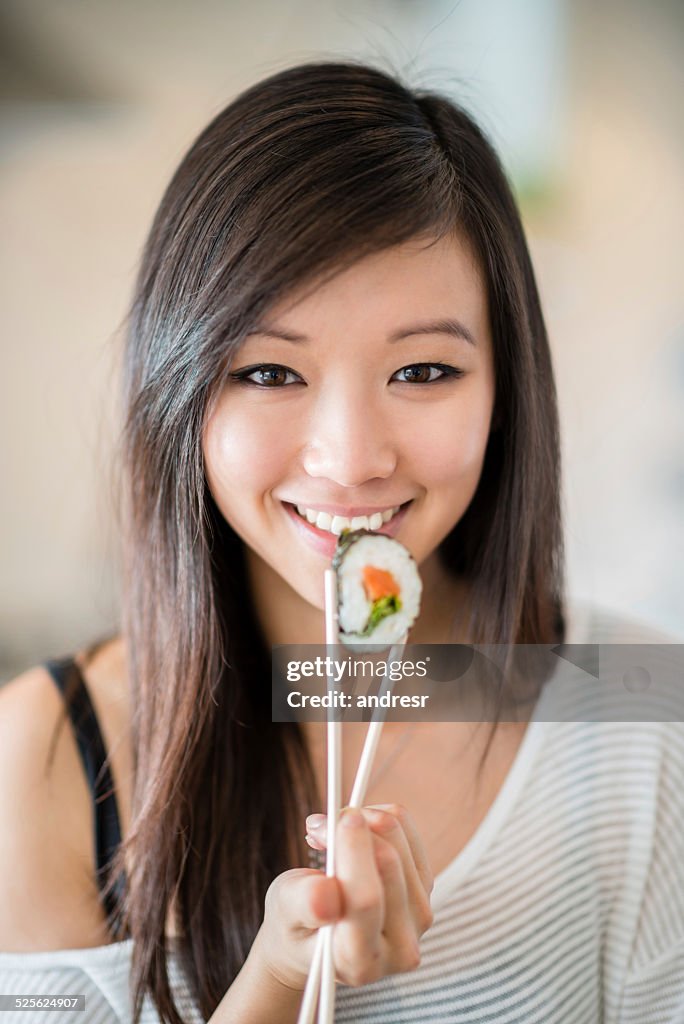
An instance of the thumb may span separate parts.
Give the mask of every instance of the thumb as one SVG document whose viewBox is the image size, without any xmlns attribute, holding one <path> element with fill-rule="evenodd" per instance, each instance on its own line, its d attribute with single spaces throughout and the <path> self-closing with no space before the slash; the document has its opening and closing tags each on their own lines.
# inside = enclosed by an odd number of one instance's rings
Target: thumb
<svg viewBox="0 0 684 1024">
<path fill-rule="evenodd" d="M 320 876 L 311 883 L 309 899 L 309 907 L 311 919 L 310 927 L 315 928 L 334 922 L 342 916 L 343 909 L 340 885 L 336 878 Z"/>
</svg>

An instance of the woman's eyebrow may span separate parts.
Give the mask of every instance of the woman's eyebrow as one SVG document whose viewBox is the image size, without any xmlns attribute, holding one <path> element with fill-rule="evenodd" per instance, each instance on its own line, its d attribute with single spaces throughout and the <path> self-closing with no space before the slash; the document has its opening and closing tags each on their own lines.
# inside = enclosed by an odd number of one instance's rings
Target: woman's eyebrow
<svg viewBox="0 0 684 1024">
<path fill-rule="evenodd" d="M 295 333 L 274 325 L 269 326 L 265 325 L 257 325 L 254 329 L 248 332 L 247 337 L 256 335 L 281 339 L 289 342 L 296 343 L 308 342 L 310 339 L 305 335 Z"/>
<path fill-rule="evenodd" d="M 443 318 L 415 324 L 396 330 L 389 335 L 388 340 L 390 344 L 414 335 L 447 334 L 465 341 L 474 346 L 476 342 L 474 337 L 468 328 L 460 321 L 454 318 Z M 306 335 L 298 334 L 275 325 L 261 325 L 249 332 L 248 336 L 257 335 L 276 338 L 293 343 L 305 343 L 311 340 Z"/>
<path fill-rule="evenodd" d="M 468 328 L 460 321 L 454 318 L 441 318 L 408 326 L 392 333 L 387 340 L 394 342 L 414 335 L 431 334 L 447 334 L 465 341 L 474 346 L 476 342 L 474 337 Z"/>
</svg>

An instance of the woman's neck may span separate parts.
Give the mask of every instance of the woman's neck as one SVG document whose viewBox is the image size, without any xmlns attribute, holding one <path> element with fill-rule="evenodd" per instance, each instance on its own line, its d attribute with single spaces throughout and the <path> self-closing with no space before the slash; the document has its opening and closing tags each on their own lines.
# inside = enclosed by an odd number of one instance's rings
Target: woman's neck
<svg viewBox="0 0 684 1024">
<path fill-rule="evenodd" d="M 320 644 L 325 643 L 324 613 L 303 598 L 279 575 L 251 549 L 246 550 L 246 564 L 249 586 L 262 634 L 267 647 L 283 644 Z M 467 581 L 453 576 L 445 569 L 435 551 L 420 567 L 423 590 L 420 615 L 411 630 L 409 638 L 410 643 L 466 643 L 469 606 L 469 587 Z"/>
</svg>

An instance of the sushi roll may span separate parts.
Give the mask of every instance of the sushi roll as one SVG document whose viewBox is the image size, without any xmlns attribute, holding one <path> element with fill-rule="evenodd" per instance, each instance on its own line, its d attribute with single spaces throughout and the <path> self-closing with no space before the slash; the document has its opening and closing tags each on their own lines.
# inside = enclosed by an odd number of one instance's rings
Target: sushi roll
<svg viewBox="0 0 684 1024">
<path fill-rule="evenodd" d="M 381 534 L 360 530 L 343 532 L 331 564 L 337 575 L 340 642 L 348 646 L 359 646 L 369 644 L 393 644 L 400 641 L 418 616 L 422 586 L 416 563 L 405 547 L 394 539 Z"/>
</svg>

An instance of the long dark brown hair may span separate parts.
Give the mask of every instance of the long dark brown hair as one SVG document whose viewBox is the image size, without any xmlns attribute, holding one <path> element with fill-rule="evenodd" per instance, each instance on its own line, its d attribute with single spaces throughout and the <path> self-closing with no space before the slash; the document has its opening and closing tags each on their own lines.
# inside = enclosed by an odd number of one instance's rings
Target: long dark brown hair
<svg viewBox="0 0 684 1024">
<path fill-rule="evenodd" d="M 386 73 L 355 63 L 316 63 L 285 70 L 247 90 L 216 117 L 191 146 L 165 192 L 145 247 L 130 316 L 124 367 L 124 627 L 132 692 L 135 777 L 132 830 L 116 865 L 129 868 L 123 932 L 134 938 L 133 980 L 136 1021 L 147 991 L 165 1022 L 183 1024 L 169 986 L 165 929 L 170 903 L 175 902 L 185 969 L 200 1011 L 209 1017 L 240 970 L 262 920 L 265 892 L 277 874 L 305 861 L 302 816 L 320 806 L 307 750 L 297 725 L 274 725 L 270 719 L 270 657 L 251 605 L 241 542 L 219 514 L 205 481 L 201 443 L 203 427 L 234 351 L 270 305 L 296 286 L 335 272 L 365 254 L 418 237 L 441 237 L 454 228 L 469 238 L 486 279 L 496 374 L 495 412 L 481 479 L 472 503 L 441 548 L 445 564 L 471 582 L 470 638 L 477 643 L 551 643 L 564 639 L 559 443 L 556 398 L 548 343 L 530 258 L 511 189 L 491 145 L 466 111 L 438 94 L 412 91 Z"/>
</svg>

